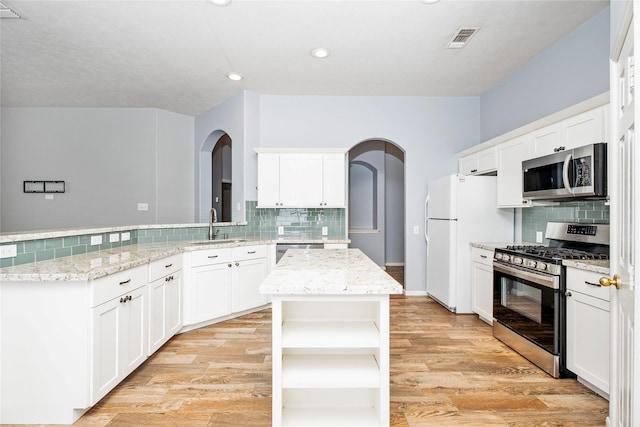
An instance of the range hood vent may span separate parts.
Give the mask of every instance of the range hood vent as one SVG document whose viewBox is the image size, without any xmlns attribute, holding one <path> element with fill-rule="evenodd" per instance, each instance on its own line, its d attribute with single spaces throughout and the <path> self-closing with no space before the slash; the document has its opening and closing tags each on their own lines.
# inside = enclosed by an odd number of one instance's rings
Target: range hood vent
<svg viewBox="0 0 640 427">
<path fill-rule="evenodd" d="M 459 49 L 464 47 L 468 43 L 471 38 L 479 29 L 479 27 L 461 27 L 455 34 L 447 46 L 447 48 L 454 49 Z"/>
</svg>

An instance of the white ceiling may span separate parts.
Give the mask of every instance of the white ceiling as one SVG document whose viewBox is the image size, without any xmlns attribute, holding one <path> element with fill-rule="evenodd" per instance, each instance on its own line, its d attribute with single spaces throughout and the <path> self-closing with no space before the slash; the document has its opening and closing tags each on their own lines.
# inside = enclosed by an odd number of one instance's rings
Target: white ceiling
<svg viewBox="0 0 640 427">
<path fill-rule="evenodd" d="M 23 18 L 0 20 L 1 52 L 1 101 L 3 106 L 155 107 L 191 115 L 202 113 L 244 89 L 264 94 L 299 95 L 374 95 L 479 96 L 608 5 L 609 1 L 583 0 L 501 0 L 443 0 L 430 6 L 418 0 L 287 0 L 236 0 L 228 7 L 217 7 L 204 0 L 156 1 L 66 1 L 2 0 Z M 459 27 L 481 27 L 464 49 L 445 49 Z M 327 59 L 313 59 L 308 53 L 315 47 L 327 47 L 331 53 Z M 239 83 L 228 80 L 226 74 L 233 71 L 245 76 Z"/>
</svg>

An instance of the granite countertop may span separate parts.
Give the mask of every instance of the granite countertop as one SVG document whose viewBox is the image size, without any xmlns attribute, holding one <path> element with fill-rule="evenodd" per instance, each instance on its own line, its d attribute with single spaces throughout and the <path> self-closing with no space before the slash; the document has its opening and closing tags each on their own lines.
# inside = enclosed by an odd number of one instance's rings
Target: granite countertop
<svg viewBox="0 0 640 427">
<path fill-rule="evenodd" d="M 584 270 L 593 272 L 605 275 L 609 275 L 610 271 L 610 260 L 563 260 L 562 263 L 564 266 L 571 267 Z"/>
<path fill-rule="evenodd" d="M 358 249 L 314 250 L 299 250 L 289 250 L 281 260 L 265 279 L 260 287 L 260 292 L 264 294 L 285 295 L 332 295 L 401 294 L 403 290 L 402 286 Z"/>
<path fill-rule="evenodd" d="M 507 246 L 508 245 L 512 245 L 515 243 L 511 242 L 472 242 L 469 244 L 473 247 L 489 250 L 494 250 L 497 248 L 503 248 Z"/>
<path fill-rule="evenodd" d="M 348 243 L 350 240 L 307 240 L 301 239 L 289 240 L 233 239 L 223 240 L 194 242 L 186 241 L 126 245 L 121 247 L 26 264 L 10 267 L 0 268 L 0 281 L 85 281 L 95 279 L 174 255 L 190 251 L 247 246 L 258 244 L 283 243 Z"/>
</svg>

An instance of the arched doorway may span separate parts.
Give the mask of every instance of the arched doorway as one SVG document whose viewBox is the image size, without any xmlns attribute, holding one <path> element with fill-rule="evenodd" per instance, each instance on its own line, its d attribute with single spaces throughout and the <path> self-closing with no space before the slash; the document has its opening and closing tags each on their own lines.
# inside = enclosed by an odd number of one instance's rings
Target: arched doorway
<svg viewBox="0 0 640 427">
<path fill-rule="evenodd" d="M 232 213 L 232 139 L 225 131 L 216 130 L 207 137 L 200 150 L 200 172 L 201 194 L 199 218 L 201 222 L 207 222 L 210 208 L 215 208 L 218 214 L 218 222 L 230 222 Z"/>
<path fill-rule="evenodd" d="M 404 268 L 405 226 L 405 182 L 404 151 L 392 142 L 380 139 L 369 139 L 358 144 L 349 151 L 349 204 L 348 215 L 350 246 L 360 249 L 377 264 L 386 268 Z"/>
</svg>

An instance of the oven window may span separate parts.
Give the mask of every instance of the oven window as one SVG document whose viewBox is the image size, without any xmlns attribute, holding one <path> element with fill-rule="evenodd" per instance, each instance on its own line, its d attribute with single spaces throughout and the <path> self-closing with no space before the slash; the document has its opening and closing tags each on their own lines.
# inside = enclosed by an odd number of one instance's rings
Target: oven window
<svg viewBox="0 0 640 427">
<path fill-rule="evenodd" d="M 530 319 L 539 324 L 542 323 L 542 292 L 541 290 L 521 282 L 508 281 L 504 280 L 502 284 L 501 301 L 502 306 L 514 311 Z"/>
</svg>

